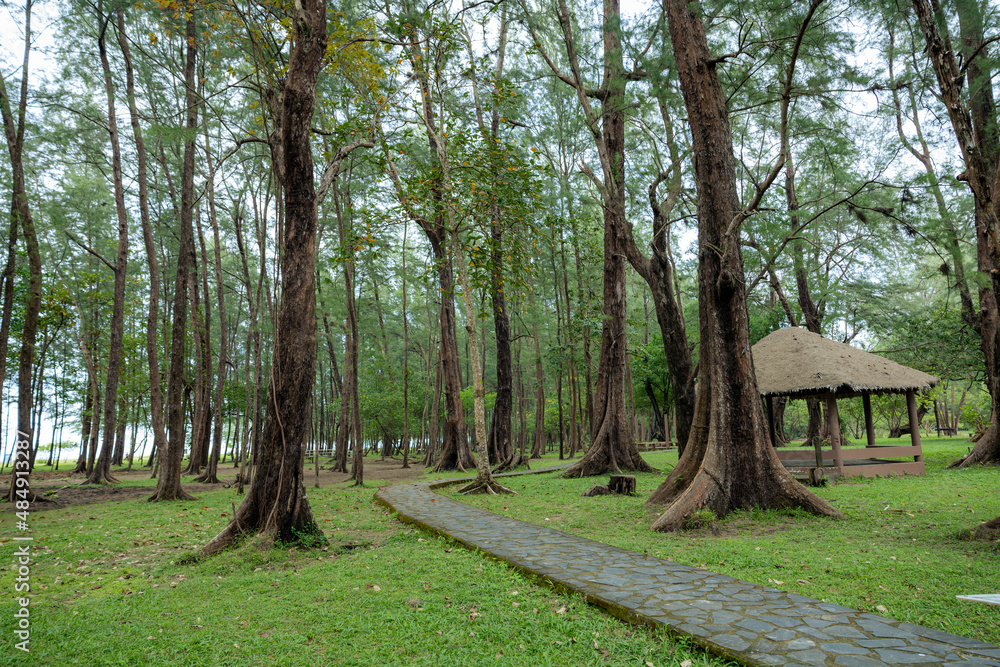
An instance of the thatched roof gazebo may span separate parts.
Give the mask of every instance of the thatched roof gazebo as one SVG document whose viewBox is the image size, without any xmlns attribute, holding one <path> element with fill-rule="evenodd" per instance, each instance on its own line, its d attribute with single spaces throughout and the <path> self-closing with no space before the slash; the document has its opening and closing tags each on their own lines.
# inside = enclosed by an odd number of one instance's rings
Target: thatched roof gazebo
<svg viewBox="0 0 1000 667">
<path fill-rule="evenodd" d="M 801 328 L 793 327 L 773 332 L 753 346 L 752 355 L 759 389 L 766 402 L 772 441 L 774 437 L 773 398 L 784 396 L 791 398 L 819 397 L 825 401 L 830 439 L 830 450 L 778 450 L 779 458 L 790 468 L 812 467 L 809 462 L 813 459 L 819 468 L 833 468 L 828 472 L 848 476 L 867 476 L 899 474 L 924 474 L 924 469 L 915 397 L 917 391 L 929 389 L 939 382 L 938 378 L 842 343 L 830 340 Z M 870 394 L 906 394 L 911 438 L 911 446 L 875 446 Z M 836 399 L 858 396 L 863 398 L 868 446 L 864 449 L 842 450 Z M 913 461 L 886 461 L 877 457 L 913 457 Z"/>
</svg>

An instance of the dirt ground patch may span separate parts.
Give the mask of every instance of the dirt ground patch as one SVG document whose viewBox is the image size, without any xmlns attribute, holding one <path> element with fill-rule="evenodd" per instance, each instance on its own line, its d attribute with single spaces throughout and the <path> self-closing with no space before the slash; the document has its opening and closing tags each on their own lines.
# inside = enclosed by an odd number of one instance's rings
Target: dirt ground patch
<svg viewBox="0 0 1000 667">
<path fill-rule="evenodd" d="M 72 473 L 68 471 L 48 471 L 32 473 L 31 489 L 45 500 L 39 501 L 49 508 L 60 508 L 108 501 L 141 499 L 151 495 L 155 485 L 148 468 L 133 469 L 117 468 L 112 470 L 113 477 L 129 485 L 83 486 L 85 475 Z M 365 484 L 376 486 L 385 486 L 415 480 L 425 472 L 426 468 L 418 462 L 407 469 L 402 468 L 402 458 L 366 459 L 364 465 Z M 182 480 L 182 487 L 193 495 L 222 488 L 230 488 L 235 485 L 238 469 L 227 463 L 219 465 L 219 484 L 206 484 Z M 318 482 L 321 487 L 332 485 L 346 485 L 352 483 L 349 473 L 332 472 L 333 461 L 321 461 Z M 311 461 L 306 466 L 305 483 L 312 488 L 318 479 L 313 465 Z M 13 504 L 2 504 L 0 511 L 14 511 Z M 0 492 L 6 496 L 6 490 Z"/>
</svg>

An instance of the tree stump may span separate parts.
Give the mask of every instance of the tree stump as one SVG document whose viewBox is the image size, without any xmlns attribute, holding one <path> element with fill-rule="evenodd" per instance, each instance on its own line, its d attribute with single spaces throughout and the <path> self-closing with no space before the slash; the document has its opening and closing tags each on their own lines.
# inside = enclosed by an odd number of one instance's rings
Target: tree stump
<svg viewBox="0 0 1000 667">
<path fill-rule="evenodd" d="M 592 487 L 581 495 L 584 497 L 592 497 L 606 495 L 610 493 L 608 486 L 602 485 L 597 485 Z"/>
<path fill-rule="evenodd" d="M 636 487 L 636 478 L 632 475 L 612 475 L 608 484 L 609 492 L 616 494 L 631 494 L 635 493 Z"/>
</svg>

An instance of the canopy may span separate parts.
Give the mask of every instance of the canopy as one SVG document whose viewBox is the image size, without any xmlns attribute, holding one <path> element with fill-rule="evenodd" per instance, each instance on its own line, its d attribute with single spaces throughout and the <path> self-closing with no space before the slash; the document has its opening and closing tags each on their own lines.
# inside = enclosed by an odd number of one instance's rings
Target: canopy
<svg viewBox="0 0 1000 667">
<path fill-rule="evenodd" d="M 939 378 L 899 364 L 874 354 L 826 338 L 802 328 L 790 327 L 773 332 L 753 346 L 752 354 L 760 393 L 765 396 L 802 396 L 827 394 L 844 395 L 898 393 L 928 389 L 939 383 Z"/>
</svg>

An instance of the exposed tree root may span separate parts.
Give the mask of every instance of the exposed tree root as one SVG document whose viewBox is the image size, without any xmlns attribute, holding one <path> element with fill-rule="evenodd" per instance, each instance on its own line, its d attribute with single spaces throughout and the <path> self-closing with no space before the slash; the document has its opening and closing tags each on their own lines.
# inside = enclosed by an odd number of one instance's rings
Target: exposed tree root
<svg viewBox="0 0 1000 667">
<path fill-rule="evenodd" d="M 40 502 L 47 503 L 52 501 L 52 500 L 29 489 L 26 497 L 18 496 L 16 487 L 12 487 L 6 491 L 2 492 L 2 498 L 8 502 L 23 501 L 27 501 L 31 503 Z"/>
<path fill-rule="evenodd" d="M 947 468 L 965 468 L 977 464 L 1000 464 L 1000 429 L 997 425 L 996 421 L 992 421 L 990 425 L 978 440 L 970 452 L 965 456 L 951 463 Z"/>
<path fill-rule="evenodd" d="M 720 518 L 735 510 L 801 508 L 816 515 L 839 516 L 839 511 L 797 482 L 778 460 L 772 448 L 763 446 L 764 454 L 753 474 L 726 475 L 720 457 L 710 446 L 706 449 L 704 458 L 693 477 L 686 477 L 691 468 L 690 462 L 681 462 L 651 497 L 647 504 L 670 503 L 666 510 L 651 526 L 658 531 L 675 531 L 686 527 L 691 516 L 707 508 Z"/>
<path fill-rule="evenodd" d="M 217 484 L 221 482 L 215 473 L 211 474 L 207 471 L 201 475 L 193 480 L 194 482 L 208 484 Z"/>
<path fill-rule="evenodd" d="M 481 494 L 494 495 L 514 494 L 515 492 L 501 485 L 494 480 L 481 480 L 477 477 L 473 482 L 459 490 L 459 494 L 468 495 Z"/>
<path fill-rule="evenodd" d="M 519 453 L 515 453 L 499 464 L 492 469 L 492 473 L 495 474 L 506 472 L 519 468 L 530 469 L 530 458 L 527 456 L 523 456 Z"/>
<path fill-rule="evenodd" d="M 609 473 L 619 474 L 624 471 L 635 472 L 657 472 L 641 456 L 632 436 L 631 430 L 624 420 L 612 419 L 615 413 L 608 411 L 598 431 L 597 435 L 582 458 L 566 470 L 562 476 L 568 478 L 602 475 Z M 616 425 L 613 429 L 608 425 L 612 422 Z"/>
<path fill-rule="evenodd" d="M 120 483 L 120 480 L 109 473 L 105 473 L 99 470 L 99 466 L 95 466 L 94 470 L 88 478 L 80 483 L 82 485 L 96 485 L 105 486 Z"/>
<path fill-rule="evenodd" d="M 443 444 L 440 457 L 434 468 L 434 472 L 451 471 L 463 472 L 476 467 L 477 463 L 470 450 L 465 429 L 460 427 L 456 427 L 446 424 Z"/>
</svg>

